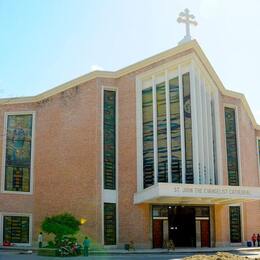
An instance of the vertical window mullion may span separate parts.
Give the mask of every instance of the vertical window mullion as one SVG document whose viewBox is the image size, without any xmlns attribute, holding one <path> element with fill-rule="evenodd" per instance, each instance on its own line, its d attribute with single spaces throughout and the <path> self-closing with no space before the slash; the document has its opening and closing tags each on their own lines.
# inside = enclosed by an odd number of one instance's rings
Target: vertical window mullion
<svg viewBox="0 0 260 260">
<path fill-rule="evenodd" d="M 194 182 L 195 184 L 199 184 L 199 150 L 198 131 L 198 125 L 197 114 L 198 102 L 196 94 L 197 89 L 195 75 L 195 69 L 194 62 L 192 62 L 191 67 L 191 73 L 190 71 L 191 78 L 191 82 L 190 86 L 191 92 L 191 97 L 192 115 L 193 121 L 192 119 L 192 124 L 193 138 L 192 136 L 193 149 L 194 153 L 193 154 L 193 160 L 194 178 Z"/>
</svg>

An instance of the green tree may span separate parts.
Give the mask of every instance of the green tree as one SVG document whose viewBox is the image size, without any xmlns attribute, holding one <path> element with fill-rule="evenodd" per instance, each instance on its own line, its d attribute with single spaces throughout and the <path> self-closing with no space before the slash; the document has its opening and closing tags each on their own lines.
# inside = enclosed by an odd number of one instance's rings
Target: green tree
<svg viewBox="0 0 260 260">
<path fill-rule="evenodd" d="M 79 231 L 80 221 L 78 220 L 72 215 L 68 213 L 64 213 L 64 214 L 57 215 L 50 217 L 46 217 L 43 222 L 42 221 L 41 227 L 43 231 L 49 234 L 51 233 L 55 235 L 55 239 L 56 243 L 61 240 L 64 236 L 69 235 L 73 235 L 77 233 Z"/>
</svg>

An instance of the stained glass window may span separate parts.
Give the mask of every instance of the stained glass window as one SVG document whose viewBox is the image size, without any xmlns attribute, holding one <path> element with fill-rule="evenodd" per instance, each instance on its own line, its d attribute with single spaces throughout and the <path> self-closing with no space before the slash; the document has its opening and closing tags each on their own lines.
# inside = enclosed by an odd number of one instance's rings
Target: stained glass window
<svg viewBox="0 0 260 260">
<path fill-rule="evenodd" d="M 158 182 L 166 182 L 168 181 L 168 177 L 167 156 L 167 133 L 166 112 L 166 103 L 165 88 L 165 84 L 164 82 L 160 84 L 159 83 L 156 87 L 157 101 L 157 136 L 158 158 Z"/>
<path fill-rule="evenodd" d="M 185 141 L 185 147 L 186 167 L 186 174 L 185 178 L 187 183 L 191 184 L 194 180 L 193 173 L 193 161 L 192 140 L 192 126 L 191 109 L 191 105 L 190 84 L 190 77 L 189 73 L 185 73 L 182 77 L 183 85 L 183 103 L 184 109 L 183 107 L 184 113 L 184 121 Z"/>
<path fill-rule="evenodd" d="M 226 139 L 227 157 L 228 177 L 228 183 L 229 185 L 238 186 L 239 184 L 238 162 L 237 147 L 236 128 L 236 124 L 235 109 L 227 107 L 225 107 L 225 119 Z"/>
<path fill-rule="evenodd" d="M 31 163 L 31 158 L 32 136 L 32 114 L 28 114 L 24 115 L 8 115 L 7 121 L 6 142 L 6 148 L 5 171 L 5 190 L 7 191 L 30 192 L 30 185 Z"/>
<path fill-rule="evenodd" d="M 172 182 L 175 183 L 181 183 L 182 167 L 181 145 L 181 139 L 180 118 L 180 109 L 179 94 L 179 90 L 178 77 L 174 78 L 169 81 L 170 101 L 170 113 L 171 135 L 171 162 Z"/>
<path fill-rule="evenodd" d="M 116 243 L 116 204 L 114 203 L 104 203 L 104 244 L 107 245 L 115 245 Z"/>
<path fill-rule="evenodd" d="M 258 139 L 258 154 L 259 166 L 260 168 L 260 139 Z"/>
<path fill-rule="evenodd" d="M 3 219 L 3 241 L 8 241 L 12 243 L 21 243 L 28 244 L 29 242 L 29 217 L 25 216 L 4 216 Z"/>
<path fill-rule="evenodd" d="M 151 87 L 142 91 L 142 99 L 143 121 L 143 178 L 144 188 L 146 188 L 154 184 L 154 150 L 153 143 L 154 145 L 153 138 L 153 102 L 152 87 Z"/>
<path fill-rule="evenodd" d="M 238 206 L 231 206 L 229 207 L 230 221 L 230 242 L 233 243 L 237 243 L 241 242 L 241 224 L 240 211 L 240 207 Z"/>
<path fill-rule="evenodd" d="M 116 92 L 112 91 L 104 90 L 104 121 L 103 125 L 104 159 L 104 188 L 107 189 L 112 189 L 112 190 L 116 189 Z"/>
</svg>

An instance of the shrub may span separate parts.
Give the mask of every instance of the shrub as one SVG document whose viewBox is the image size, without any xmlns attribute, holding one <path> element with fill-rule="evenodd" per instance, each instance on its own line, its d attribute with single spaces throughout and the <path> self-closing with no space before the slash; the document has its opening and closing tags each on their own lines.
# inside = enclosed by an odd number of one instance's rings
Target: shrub
<svg viewBox="0 0 260 260">
<path fill-rule="evenodd" d="M 61 239 L 65 236 L 68 235 L 73 235 L 77 233 L 79 231 L 80 221 L 78 220 L 72 215 L 68 213 L 64 213 L 64 214 L 57 215 L 50 217 L 46 217 L 42 223 L 41 227 L 43 231 L 49 234 L 54 234 L 55 236 L 55 245 L 60 244 Z"/>
</svg>

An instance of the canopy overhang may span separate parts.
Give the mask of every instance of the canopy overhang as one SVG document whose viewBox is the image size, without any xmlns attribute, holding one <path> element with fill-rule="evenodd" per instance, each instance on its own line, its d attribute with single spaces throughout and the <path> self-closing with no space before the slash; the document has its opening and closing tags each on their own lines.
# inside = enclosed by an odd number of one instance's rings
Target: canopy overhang
<svg viewBox="0 0 260 260">
<path fill-rule="evenodd" d="M 214 204 L 227 205 L 256 200 L 260 200 L 260 187 L 236 186 L 214 185 L 183 184 L 165 183 L 157 183 L 157 184 L 143 190 L 134 194 L 134 204 L 140 204 L 144 203 L 153 204 L 188 204 L 193 205 Z"/>
</svg>

